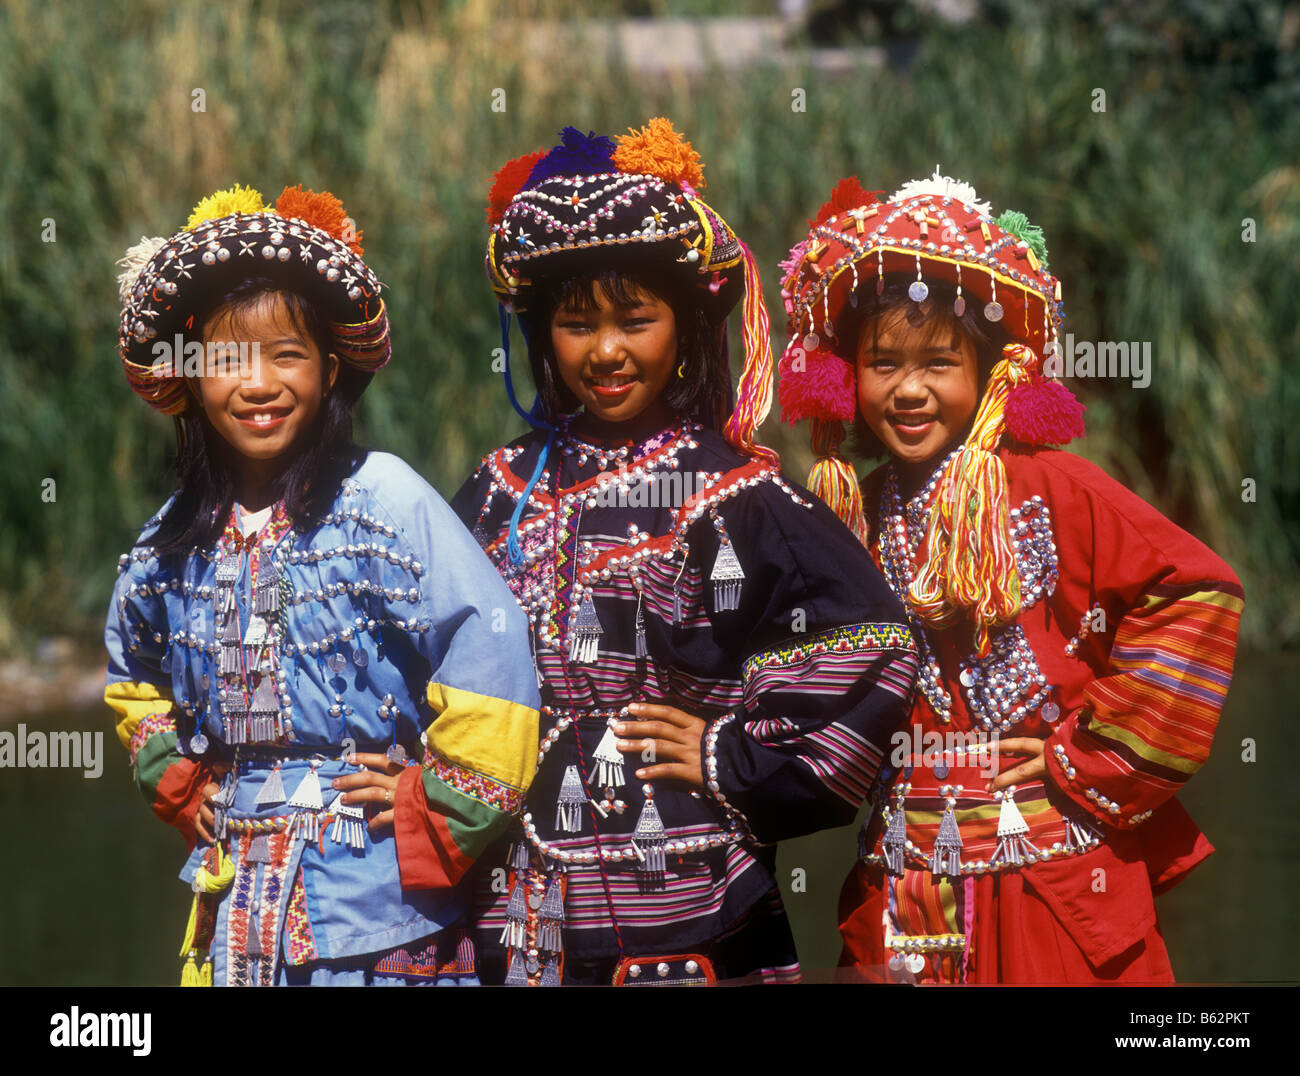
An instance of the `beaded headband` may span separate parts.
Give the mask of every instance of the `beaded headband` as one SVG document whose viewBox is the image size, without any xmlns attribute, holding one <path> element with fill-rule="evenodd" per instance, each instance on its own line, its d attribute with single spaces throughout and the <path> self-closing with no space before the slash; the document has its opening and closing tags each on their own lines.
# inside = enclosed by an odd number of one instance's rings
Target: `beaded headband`
<svg viewBox="0 0 1300 1076">
<path fill-rule="evenodd" d="M 196 206 L 184 228 L 168 239 L 143 237 L 120 261 L 119 290 L 123 305 L 119 331 L 119 353 L 130 386 L 152 406 L 166 414 L 179 414 L 189 405 L 180 362 L 159 362 L 159 344 L 171 346 L 173 336 L 192 329 L 193 315 L 203 304 L 249 276 L 269 276 L 321 304 L 338 358 L 361 370 L 375 372 L 391 358 L 388 315 L 380 293 L 382 285 L 362 259 L 361 232 L 354 233 L 340 201 L 329 193 L 286 187 L 271 209 L 255 189 L 237 186 L 209 195 Z"/>
</svg>

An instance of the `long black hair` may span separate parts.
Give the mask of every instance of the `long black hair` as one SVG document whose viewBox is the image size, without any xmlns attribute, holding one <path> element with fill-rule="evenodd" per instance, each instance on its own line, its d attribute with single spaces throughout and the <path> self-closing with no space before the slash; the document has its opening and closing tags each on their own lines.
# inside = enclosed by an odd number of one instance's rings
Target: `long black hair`
<svg viewBox="0 0 1300 1076">
<path fill-rule="evenodd" d="M 856 368 L 861 332 L 868 328 L 878 328 L 885 319 L 900 312 L 914 326 L 926 325 L 933 338 L 959 330 L 972 341 L 977 359 L 977 399 L 981 400 L 993 368 L 1000 358 L 1003 346 L 1012 338 L 1000 322 L 988 322 L 977 298 L 966 298 L 964 311 L 960 316 L 955 313 L 956 287 L 943 281 L 926 281 L 930 292 L 920 304 L 910 298 L 908 290 L 915 277 L 886 274 L 884 289 L 877 295 L 875 280 L 869 280 L 858 286 L 856 306 L 851 303 L 841 315 L 836 329 L 838 337 L 846 346 L 838 354 Z M 876 458 L 887 453 L 885 447 L 869 426 L 859 409 L 855 414 L 850 445 L 853 452 L 864 458 Z"/>
<path fill-rule="evenodd" d="M 519 316 L 528 344 L 528 357 L 534 380 L 548 422 L 578 410 L 579 404 L 559 375 L 550 330 L 551 320 L 557 308 L 586 313 L 599 309 L 598 288 L 617 306 L 634 306 L 646 293 L 668 304 L 673 311 L 677 335 L 677 359 L 683 374 L 671 377 L 660 399 L 669 409 L 695 418 L 709 428 L 720 431 L 731 410 L 732 394 L 725 321 L 712 321 L 688 287 L 665 273 L 648 269 L 607 267 L 603 269 L 540 281 L 526 311 Z"/>
<path fill-rule="evenodd" d="M 235 461 L 233 449 L 213 427 L 196 401 L 192 400 L 186 410 L 174 418 L 177 445 L 174 469 L 179 488 L 151 543 L 159 555 L 211 548 L 223 530 L 235 500 Z M 373 375 L 341 362 L 333 387 L 327 391 L 313 427 L 304 434 L 294 457 L 276 479 L 274 493 L 283 503 L 296 529 L 305 530 L 317 524 L 333 502 L 343 481 L 354 471 L 367 452 L 352 440 L 352 409 Z M 232 330 L 240 333 L 247 317 L 267 296 L 279 296 L 295 329 L 316 344 L 322 359 L 322 379 L 327 373 L 326 357 L 334 348 L 327 321 L 312 300 L 268 278 L 247 278 L 194 314 L 192 334 L 202 342 L 202 328 L 218 315 L 228 314 Z"/>
</svg>

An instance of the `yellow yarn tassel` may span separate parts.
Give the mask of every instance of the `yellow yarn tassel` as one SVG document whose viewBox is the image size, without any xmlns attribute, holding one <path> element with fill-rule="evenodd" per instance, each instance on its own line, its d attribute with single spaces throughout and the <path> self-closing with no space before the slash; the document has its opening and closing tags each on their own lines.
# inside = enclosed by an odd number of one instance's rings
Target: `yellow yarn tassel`
<svg viewBox="0 0 1300 1076">
<path fill-rule="evenodd" d="M 839 453 L 838 448 L 846 434 L 842 422 L 812 419 L 810 425 L 814 450 L 818 457 L 809 474 L 808 485 L 810 491 L 823 500 L 852 531 L 864 546 L 869 545 L 869 529 L 863 507 L 860 487 L 854 466 Z"/>
<path fill-rule="evenodd" d="M 745 291 L 742 309 L 743 323 L 743 338 L 746 354 L 745 366 L 737 390 L 736 405 L 724 428 L 724 436 L 733 448 L 747 455 L 779 465 L 779 456 L 774 450 L 757 444 L 755 440 L 757 430 L 769 413 L 772 396 L 773 368 L 769 318 L 763 298 L 757 267 L 749 248 L 738 240 L 742 250 Z"/>
<path fill-rule="evenodd" d="M 1028 378 L 1033 354 L 1021 345 L 1013 344 L 1003 348 L 1003 357 L 995 366 L 964 449 L 941 479 L 927 534 L 927 556 L 908 593 L 909 602 L 922 621 L 940 627 L 949 626 L 968 610 L 975 621 L 974 644 L 979 657 L 986 657 L 991 650 L 990 629 L 1013 621 L 1021 608 L 1020 582 L 1009 534 L 1009 509 L 1005 469 L 995 452 L 1004 428 L 1004 409 L 1012 387 Z"/>
<path fill-rule="evenodd" d="M 233 860 L 224 854 L 221 845 L 214 845 L 217 862 L 217 870 L 215 874 L 208 871 L 206 864 L 200 866 L 196 874 L 197 890 L 193 898 L 179 956 L 187 958 L 181 974 L 181 986 L 211 985 L 211 961 L 206 959 L 202 971 L 196 965 L 197 951 L 194 947 L 200 899 L 205 895 L 219 892 L 229 886 L 235 874 L 235 865 Z"/>
</svg>

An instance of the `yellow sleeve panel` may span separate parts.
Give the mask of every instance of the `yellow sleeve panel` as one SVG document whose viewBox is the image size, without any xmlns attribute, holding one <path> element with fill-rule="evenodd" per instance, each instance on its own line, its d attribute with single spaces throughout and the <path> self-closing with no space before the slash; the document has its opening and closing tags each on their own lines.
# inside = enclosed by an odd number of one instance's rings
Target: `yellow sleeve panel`
<svg viewBox="0 0 1300 1076">
<path fill-rule="evenodd" d="M 438 716 L 426 731 L 426 742 L 436 754 L 458 766 L 481 774 L 523 792 L 529 786 L 536 768 L 539 737 L 539 716 L 536 709 L 513 702 L 431 682 L 427 690 L 428 703 Z"/>
<path fill-rule="evenodd" d="M 131 741 L 142 721 L 147 718 L 168 715 L 175 706 L 170 691 L 159 689 L 156 685 L 146 682 L 120 681 L 107 684 L 104 695 L 106 703 L 117 714 L 116 733 L 124 748 L 131 749 Z"/>
</svg>

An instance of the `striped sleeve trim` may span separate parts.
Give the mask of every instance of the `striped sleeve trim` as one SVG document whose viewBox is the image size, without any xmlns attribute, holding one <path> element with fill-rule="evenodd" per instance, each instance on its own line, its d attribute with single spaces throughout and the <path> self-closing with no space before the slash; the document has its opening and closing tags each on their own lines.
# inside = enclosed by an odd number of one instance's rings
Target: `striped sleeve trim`
<svg viewBox="0 0 1300 1076">
<path fill-rule="evenodd" d="M 1086 727 L 1093 736 L 1127 755 L 1135 766 L 1190 775 L 1206 761 L 1219 715 L 1231 681 L 1237 631 L 1242 602 L 1236 595 L 1198 590 L 1176 597 L 1158 595 L 1119 624 L 1109 660 L 1114 673 L 1095 682 L 1084 692 L 1093 714 Z"/>
<path fill-rule="evenodd" d="M 855 807 L 866 799 L 878 774 L 883 757 L 881 750 L 842 725 L 832 724 L 814 732 L 806 734 L 797 741 L 786 741 L 792 746 L 802 746 L 798 758 L 808 766 L 831 792 Z"/>
</svg>

